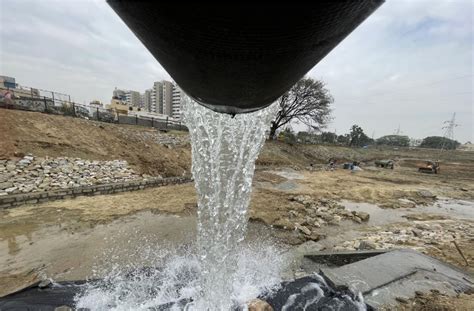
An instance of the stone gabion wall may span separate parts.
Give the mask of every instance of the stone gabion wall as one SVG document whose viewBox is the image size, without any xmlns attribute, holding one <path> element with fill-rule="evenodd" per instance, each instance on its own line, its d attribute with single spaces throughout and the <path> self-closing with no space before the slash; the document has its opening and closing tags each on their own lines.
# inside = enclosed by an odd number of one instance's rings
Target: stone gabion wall
<svg viewBox="0 0 474 311">
<path fill-rule="evenodd" d="M 153 178 L 145 180 L 106 184 L 99 185 L 81 186 L 72 188 L 48 191 L 8 195 L 0 196 L 0 209 L 3 209 L 15 207 L 26 204 L 32 204 L 64 199 L 68 199 L 80 196 L 90 196 L 104 194 L 110 194 L 128 191 L 132 191 L 144 189 L 150 187 L 154 187 L 179 184 L 191 182 L 193 178 L 187 177 L 172 177 L 168 178 Z"/>
<path fill-rule="evenodd" d="M 30 154 L 19 160 L 0 160 L 0 197 L 7 195 L 35 192 L 40 192 L 103 184 L 126 182 L 134 180 L 145 180 L 151 176 L 139 175 L 129 167 L 127 162 L 122 160 L 100 161 L 93 161 L 76 158 L 59 157 L 57 158 L 37 158 Z"/>
</svg>

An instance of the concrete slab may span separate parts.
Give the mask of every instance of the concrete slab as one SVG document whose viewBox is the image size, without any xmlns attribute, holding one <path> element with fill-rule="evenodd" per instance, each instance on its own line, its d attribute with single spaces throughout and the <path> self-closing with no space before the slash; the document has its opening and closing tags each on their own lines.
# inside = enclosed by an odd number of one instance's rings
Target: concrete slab
<svg viewBox="0 0 474 311">
<path fill-rule="evenodd" d="M 382 254 L 389 250 L 369 250 L 365 251 L 358 251 L 336 252 L 319 252 L 307 254 L 303 256 L 315 262 L 320 264 L 324 264 L 330 266 L 341 266 L 353 263 L 362 260 L 375 256 Z"/>
<path fill-rule="evenodd" d="M 362 293 L 367 303 L 374 307 L 382 305 L 396 305 L 396 297 L 410 298 L 415 296 L 415 291 L 427 292 L 432 289 L 436 289 L 443 293 L 454 294 L 474 289 L 474 280 L 473 276 L 457 268 L 415 251 L 407 249 L 402 249 L 389 252 L 336 268 L 322 268 L 321 272 L 335 288 L 348 288 L 353 291 Z"/>
</svg>

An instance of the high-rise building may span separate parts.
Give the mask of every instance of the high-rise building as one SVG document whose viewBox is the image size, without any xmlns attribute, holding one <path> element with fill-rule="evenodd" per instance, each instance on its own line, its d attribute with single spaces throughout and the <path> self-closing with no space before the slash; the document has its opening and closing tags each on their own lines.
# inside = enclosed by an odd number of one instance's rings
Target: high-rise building
<svg viewBox="0 0 474 311">
<path fill-rule="evenodd" d="M 170 116 L 172 116 L 172 100 L 173 90 L 174 86 L 172 82 L 164 80 L 163 81 L 162 83 L 163 87 L 163 98 L 162 100 L 163 112 L 160 113 Z"/>
<path fill-rule="evenodd" d="M 154 83 L 151 96 L 151 107 L 150 111 L 169 116 L 173 118 L 173 96 L 176 96 L 177 94 L 175 90 L 175 85 L 170 81 L 162 80 L 162 81 Z"/>
<path fill-rule="evenodd" d="M 181 118 L 181 114 L 182 110 L 181 101 L 182 92 L 178 85 L 175 84 L 173 88 L 172 99 L 172 111 L 171 116 L 176 119 L 180 120 Z"/>
<path fill-rule="evenodd" d="M 143 110 L 153 113 L 165 115 L 177 119 L 181 119 L 181 96 L 182 92 L 180 88 L 171 81 L 162 80 L 154 83 L 152 88 L 147 90 L 142 94 L 136 91 L 115 89 L 113 93 L 113 99 L 124 102 L 122 103 L 130 107 L 136 107 L 143 108 Z"/>
<path fill-rule="evenodd" d="M 163 99 L 162 101 L 163 95 L 163 86 L 162 82 L 154 82 L 153 89 L 152 87 L 151 102 L 151 110 L 149 111 L 153 112 L 163 114 L 163 105 L 162 107 Z"/>
<path fill-rule="evenodd" d="M 145 90 L 145 91 L 142 95 L 142 107 L 146 110 L 144 111 L 152 112 L 152 89 L 147 89 L 149 90 Z"/>
</svg>

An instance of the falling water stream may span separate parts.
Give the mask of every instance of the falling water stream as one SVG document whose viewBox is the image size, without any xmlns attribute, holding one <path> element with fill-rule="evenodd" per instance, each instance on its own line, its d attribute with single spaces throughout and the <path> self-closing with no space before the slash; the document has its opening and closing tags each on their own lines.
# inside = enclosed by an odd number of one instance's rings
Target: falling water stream
<svg viewBox="0 0 474 311">
<path fill-rule="evenodd" d="M 201 266 L 201 293 L 198 302 L 198 309 L 203 310 L 212 307 L 223 310 L 231 307 L 231 301 L 238 256 L 236 251 L 239 245 L 244 240 L 247 224 L 247 214 L 256 159 L 265 141 L 265 132 L 276 112 L 276 105 L 271 106 L 253 113 L 241 114 L 233 116 L 212 111 L 187 98 L 184 113 L 185 121 L 189 129 L 192 148 L 192 170 L 198 197 L 198 236 L 197 240 L 198 254 Z"/>
<path fill-rule="evenodd" d="M 99 282 L 91 282 L 76 298 L 76 307 L 94 310 L 226 310 L 242 307 L 246 301 L 256 297 L 263 292 L 269 292 L 281 283 L 280 272 L 282 261 L 275 246 L 258 243 L 243 245 L 247 227 L 247 210 L 249 203 L 256 159 L 265 141 L 265 133 L 278 108 L 274 105 L 253 113 L 233 115 L 217 113 L 196 103 L 188 97 L 184 97 L 183 101 L 185 121 L 189 129 L 192 149 L 192 169 L 198 200 L 198 221 L 197 240 L 194 245 L 184 250 L 164 250 L 145 244 L 140 251 L 147 259 L 147 263 L 160 268 L 154 269 L 140 269 L 140 262 L 126 267 L 118 265 L 106 272 Z"/>
</svg>

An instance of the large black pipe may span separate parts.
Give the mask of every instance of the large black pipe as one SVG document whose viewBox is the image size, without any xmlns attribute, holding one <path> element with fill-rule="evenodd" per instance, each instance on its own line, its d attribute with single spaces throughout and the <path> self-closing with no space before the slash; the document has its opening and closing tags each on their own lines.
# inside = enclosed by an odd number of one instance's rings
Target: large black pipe
<svg viewBox="0 0 474 311">
<path fill-rule="evenodd" d="M 126 0 L 108 0 L 109 4 L 156 58 L 180 87 L 189 95 L 202 104 L 216 111 L 234 114 L 258 110 L 269 105 L 301 78 L 379 6 L 384 0 L 344 0 L 273 3 L 220 2 L 216 3 L 203 2 Z"/>
</svg>

